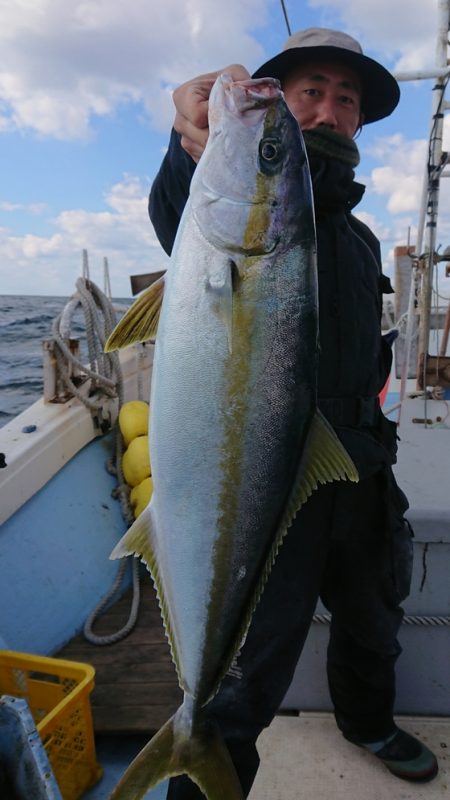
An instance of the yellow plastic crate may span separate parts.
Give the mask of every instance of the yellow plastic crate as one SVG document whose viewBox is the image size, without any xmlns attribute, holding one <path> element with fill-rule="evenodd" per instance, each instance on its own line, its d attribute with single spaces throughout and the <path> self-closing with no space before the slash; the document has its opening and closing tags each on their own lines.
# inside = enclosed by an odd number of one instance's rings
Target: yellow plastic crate
<svg viewBox="0 0 450 800">
<path fill-rule="evenodd" d="M 77 800 L 92 785 L 98 781 L 102 774 L 102 770 L 96 759 L 91 710 L 89 696 L 93 688 L 95 671 L 93 667 L 87 664 L 58 659 L 0 650 L 0 694 L 26 698 L 64 800 Z"/>
</svg>

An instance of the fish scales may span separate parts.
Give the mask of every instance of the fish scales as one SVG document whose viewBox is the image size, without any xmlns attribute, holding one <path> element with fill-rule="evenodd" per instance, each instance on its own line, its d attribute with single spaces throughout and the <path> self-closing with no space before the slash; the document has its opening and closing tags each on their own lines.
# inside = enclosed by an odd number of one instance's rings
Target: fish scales
<svg viewBox="0 0 450 800">
<path fill-rule="evenodd" d="M 257 276 L 244 273 L 239 287 L 233 293 L 232 349 L 229 353 L 225 325 L 216 315 L 214 292 L 206 292 L 195 304 L 195 319 L 186 318 L 177 302 L 164 308 L 158 333 L 166 351 L 155 356 L 154 385 L 166 401 L 159 403 L 153 394 L 151 446 L 155 502 L 155 521 L 164 527 L 163 547 L 170 551 L 171 607 L 176 609 L 177 642 L 183 668 L 180 678 L 183 686 L 204 701 L 214 692 L 217 672 L 226 659 L 234 641 L 244 602 L 258 577 L 258 569 L 274 536 L 298 460 L 293 442 L 300 437 L 314 408 L 311 383 L 308 391 L 292 392 L 293 385 L 299 382 L 298 370 L 302 328 L 295 324 L 287 327 L 284 314 L 272 311 L 274 263 L 255 259 L 249 272 L 259 271 Z M 189 237 L 193 275 L 187 275 L 186 261 L 183 257 L 183 275 L 189 283 L 204 276 L 195 253 L 209 250 L 196 230 Z M 276 393 L 289 408 L 290 422 L 280 413 L 282 406 L 274 401 Z M 290 274 L 284 282 L 279 270 L 274 282 L 283 285 L 293 283 Z M 166 366 L 159 385 L 159 359 L 162 354 Z M 281 501 L 277 505 L 274 476 Z M 207 259 L 205 281 L 212 263 Z M 167 297 L 173 296 L 169 282 Z M 269 281 L 263 278 L 269 267 Z M 282 348 L 283 359 L 276 358 Z"/>
<path fill-rule="evenodd" d="M 150 446 L 154 492 L 150 504 L 116 548 L 113 556 L 135 553 L 144 559 L 153 574 L 180 683 L 185 693 L 184 704 L 131 766 L 113 795 L 117 800 L 142 797 L 148 788 L 169 775 L 187 772 L 210 800 L 223 800 L 223 785 L 229 785 L 227 797 L 234 800 L 243 796 L 221 738 L 212 738 L 206 709 L 240 646 L 282 540 L 295 514 L 319 482 L 346 477 L 356 479 L 355 468 L 316 408 L 318 324 L 314 218 L 308 166 L 301 133 L 285 102 L 277 82 L 272 79 L 234 83 L 226 76 L 219 77 L 210 96 L 210 137 L 194 176 L 166 278 L 156 344 L 151 393 Z"/>
</svg>

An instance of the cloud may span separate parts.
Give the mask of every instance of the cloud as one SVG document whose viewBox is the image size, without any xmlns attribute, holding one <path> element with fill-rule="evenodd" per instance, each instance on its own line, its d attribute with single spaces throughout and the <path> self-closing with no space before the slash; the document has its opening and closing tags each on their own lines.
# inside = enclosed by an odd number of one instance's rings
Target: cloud
<svg viewBox="0 0 450 800">
<path fill-rule="evenodd" d="M 421 202 L 427 144 L 425 140 L 408 140 L 401 132 L 388 136 L 374 138 L 363 150 L 364 163 L 369 156 L 373 165 L 363 178 L 366 189 L 364 203 L 370 210 L 356 211 L 356 216 L 369 226 L 381 242 L 385 272 L 392 273 L 393 259 L 393 245 L 405 245 L 409 240 L 413 245 L 417 238 L 417 226 Z"/>
<path fill-rule="evenodd" d="M 0 203 L 0 210 L 8 213 L 21 212 L 28 212 L 34 215 L 42 215 L 45 211 L 47 207 L 45 203 L 34 203 L 28 204 L 14 203 L 6 201 Z"/>
<path fill-rule="evenodd" d="M 374 144 L 365 151 L 382 164 L 373 168 L 367 182 L 369 192 L 385 199 L 387 211 L 406 222 L 410 225 L 412 219 L 416 225 L 421 207 L 428 143 L 425 139 L 410 140 L 403 134 L 398 133 L 391 136 L 375 139 Z M 450 219 L 446 211 L 450 206 L 450 182 L 448 178 L 441 178 L 439 189 L 439 235 L 450 236 Z M 450 120 L 446 120 L 444 130 L 444 146 L 450 132 Z M 445 171 L 448 175 L 448 166 Z"/>
<path fill-rule="evenodd" d="M 13 236 L 7 228 L 0 229 L 0 281 L 3 293 L 14 292 L 14 286 L 21 285 L 29 294 L 67 294 L 75 284 L 75 280 L 81 273 L 81 253 L 84 248 L 88 250 L 91 266 L 91 278 L 101 284 L 103 257 L 108 256 L 112 287 L 115 295 L 126 296 L 130 294 L 129 275 L 153 271 L 167 267 L 168 259 L 158 243 L 147 213 L 147 186 L 135 176 L 129 175 L 111 187 L 104 199 L 106 210 L 91 212 L 80 209 L 63 210 L 51 221 L 55 232 L 48 236 L 39 236 L 29 233 L 23 236 Z"/>
<path fill-rule="evenodd" d="M 0 6 L 0 46 L 2 54 L 0 70 L 0 130 L 31 130 L 41 135 L 67 140 L 90 138 L 93 118 L 112 114 L 123 104 L 140 103 L 154 127 L 165 130 L 173 120 L 171 89 L 194 75 L 220 68 L 241 58 L 244 52 L 250 65 L 257 63 L 263 56 L 262 48 L 248 31 L 264 24 L 270 0 L 230 0 L 222 6 L 216 3 L 212 12 L 210 0 L 166 0 L 162 3 L 135 0 L 131 3 L 126 0 L 13 0 Z"/>
<path fill-rule="evenodd" d="M 375 214 L 369 212 L 356 210 L 354 213 L 356 217 L 368 226 L 380 241 L 380 242 L 388 240 L 392 237 L 392 233 L 391 229 L 377 218 Z"/>
<path fill-rule="evenodd" d="M 437 0 L 423 0 L 412 4 L 410 0 L 334 0 L 309 0 L 309 6 L 322 11 L 322 24 L 336 24 L 337 18 L 343 28 L 361 40 L 365 53 L 388 59 L 394 70 L 415 70 L 426 67 L 433 67 L 435 62 L 436 38 L 438 19 L 437 12 L 438 4 Z"/>
<path fill-rule="evenodd" d="M 427 145 L 425 140 L 407 140 L 403 134 L 395 134 L 391 136 L 376 140 L 374 145 L 367 150 L 374 158 L 381 162 L 383 166 L 375 167 L 372 171 L 369 183 L 370 188 L 375 194 L 387 197 L 387 210 L 393 214 L 398 214 L 408 212 L 419 212 Z"/>
<path fill-rule="evenodd" d="M 173 120 L 172 89 L 192 76 L 223 67 L 230 63 L 243 60 L 251 70 L 266 57 L 255 36 L 268 22 L 274 0 L 229 0 L 224 5 L 208 0 L 132 0 L 18 0 L 0 4 L 0 132 L 22 130 L 64 140 L 87 139 L 93 135 L 93 123 L 97 117 L 111 116 L 121 107 L 134 103 L 144 110 L 148 121 L 157 130 L 165 132 Z M 361 38 L 368 53 L 386 59 L 391 66 L 403 70 L 433 65 L 437 19 L 437 0 L 422 0 L 412 8 L 410 0 L 321 0 L 308 0 L 317 15 L 317 23 L 339 25 Z"/>
<path fill-rule="evenodd" d="M 365 212 L 357 212 L 357 216 L 370 227 L 381 241 L 383 256 L 384 270 L 389 276 L 393 274 L 395 245 L 417 244 L 428 142 L 424 139 L 409 140 L 404 134 L 397 133 L 390 136 L 375 138 L 370 146 L 365 147 L 364 156 L 369 155 L 376 164 L 364 178 L 367 186 L 366 199 L 370 208 L 372 198 L 380 200 L 388 213 L 383 215 L 383 220 L 377 213 Z M 447 211 L 450 206 L 450 179 L 444 178 L 440 181 L 438 201 L 439 211 L 435 245 L 435 249 L 441 252 L 450 244 L 450 218 Z M 428 244 L 429 229 L 425 225 L 420 251 L 424 251 Z M 450 134 L 450 120 L 444 120 L 444 150 Z M 447 280 L 443 279 L 444 269 L 441 265 L 438 270 L 440 276 L 443 280 L 444 293 L 448 293 Z"/>
</svg>

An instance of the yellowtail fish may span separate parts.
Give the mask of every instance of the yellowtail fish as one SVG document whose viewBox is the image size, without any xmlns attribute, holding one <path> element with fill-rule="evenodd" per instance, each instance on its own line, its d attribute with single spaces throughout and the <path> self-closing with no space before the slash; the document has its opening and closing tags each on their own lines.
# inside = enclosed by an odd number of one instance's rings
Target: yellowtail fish
<svg viewBox="0 0 450 800">
<path fill-rule="evenodd" d="M 208 718 L 208 702 L 213 698 L 243 641 L 280 546 L 296 513 L 319 484 L 338 479 L 357 480 L 356 469 L 332 430 L 315 406 L 318 345 L 316 253 L 312 195 L 306 154 L 299 126 L 288 110 L 277 80 L 267 79 L 234 82 L 223 74 L 213 86 L 209 107 L 210 138 L 192 180 L 190 196 L 183 215 L 167 275 L 139 298 L 110 338 L 109 350 L 152 336 L 158 323 L 151 395 L 150 445 L 154 491 L 151 502 L 113 551 L 113 559 L 135 553 L 149 566 L 185 702 L 135 759 L 112 794 L 113 800 L 141 799 L 148 790 L 166 777 L 186 773 L 209 800 L 241 800 L 243 793 L 221 735 Z"/>
</svg>

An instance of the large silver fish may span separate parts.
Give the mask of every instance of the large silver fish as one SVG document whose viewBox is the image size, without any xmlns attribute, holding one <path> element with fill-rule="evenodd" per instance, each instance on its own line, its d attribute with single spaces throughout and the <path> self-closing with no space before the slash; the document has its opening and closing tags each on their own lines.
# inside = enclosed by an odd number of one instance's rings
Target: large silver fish
<svg viewBox="0 0 450 800">
<path fill-rule="evenodd" d="M 224 74 L 215 82 L 209 104 L 210 137 L 194 176 L 166 278 L 156 344 L 152 385 L 150 443 L 154 490 L 151 502 L 114 550 L 113 557 L 138 554 L 148 566 L 154 580 L 180 684 L 185 693 L 183 705 L 140 753 L 112 795 L 115 800 L 139 798 L 165 777 L 187 773 L 209 800 L 239 800 L 243 795 L 231 761 L 218 731 L 210 729 L 204 707 L 216 692 L 244 638 L 281 543 L 296 513 L 319 483 L 346 478 L 357 480 L 356 469 L 330 427 L 316 409 L 316 378 L 318 349 L 317 292 L 313 207 L 307 159 L 299 126 L 287 108 L 277 81 L 269 79 L 234 82 Z M 163 285 L 155 284 L 135 304 L 108 341 L 109 350 L 148 337 L 156 323 Z"/>
</svg>

